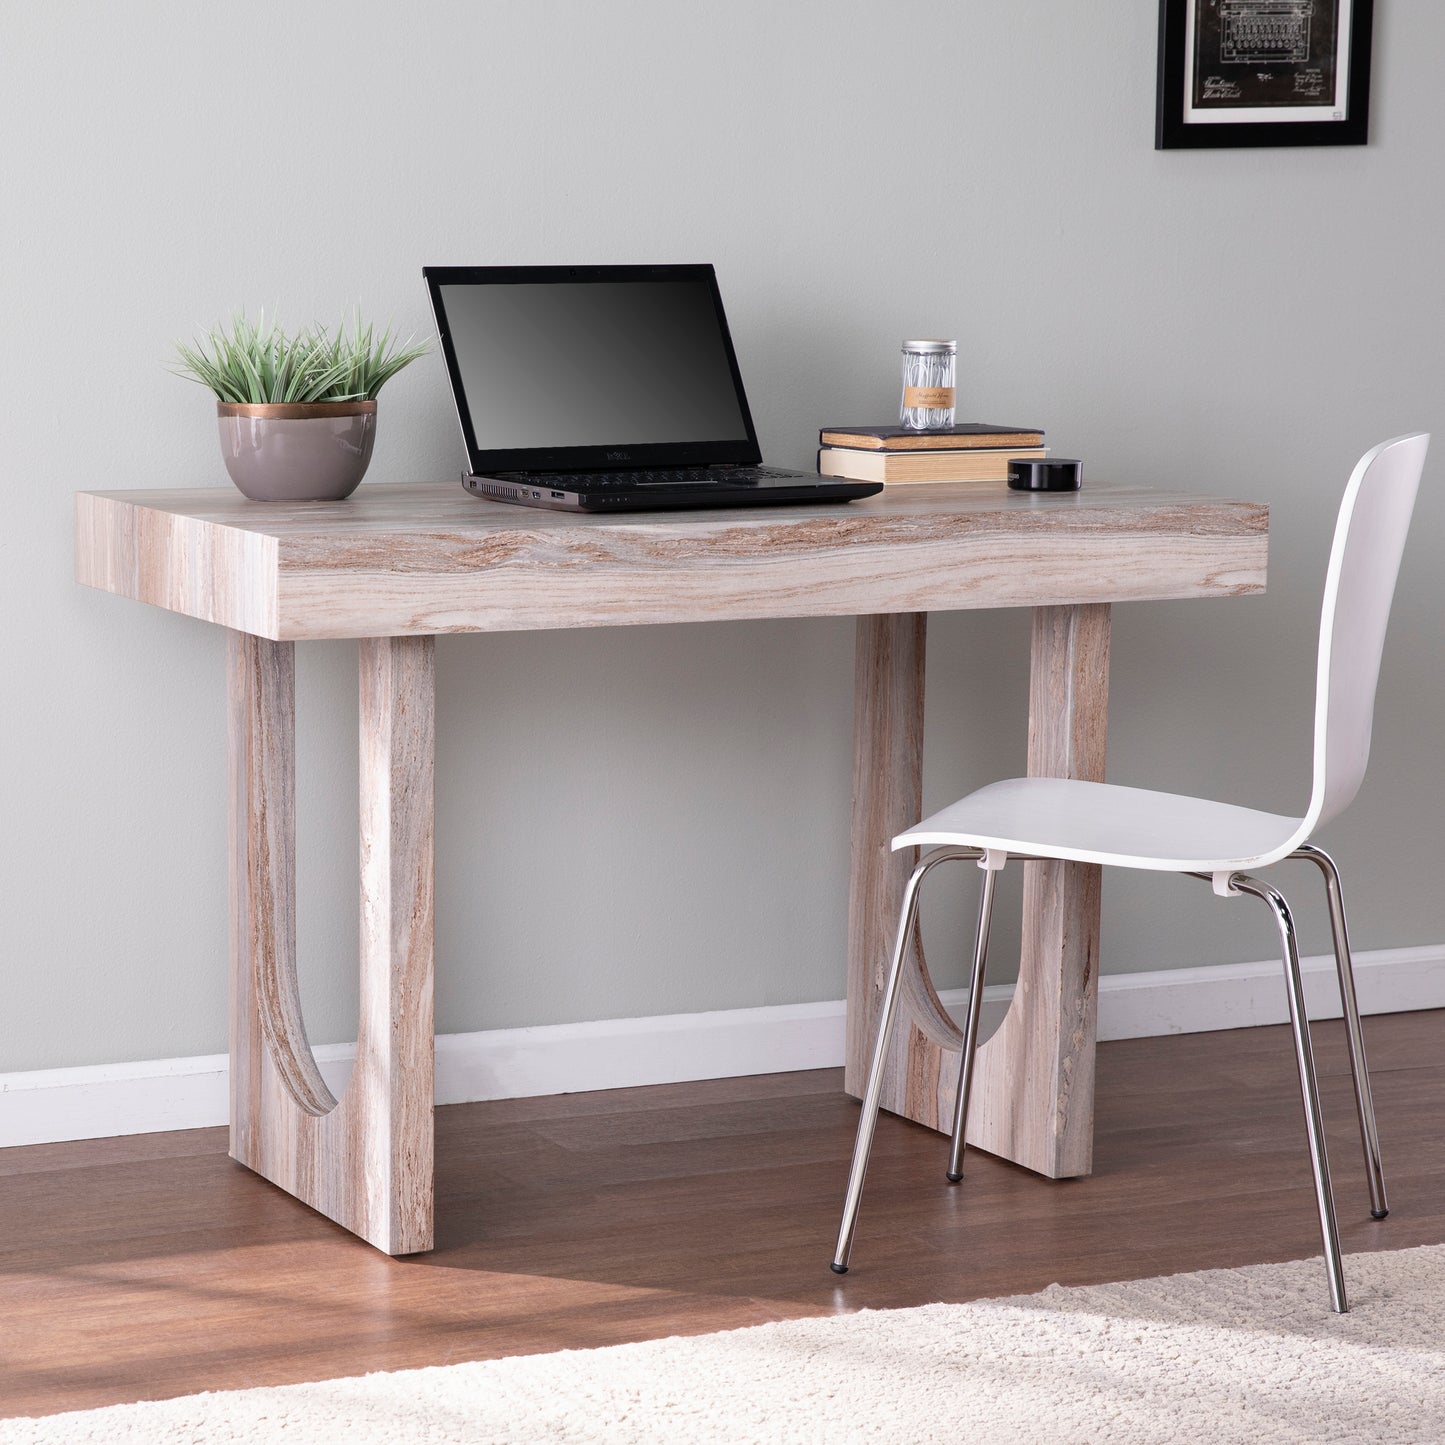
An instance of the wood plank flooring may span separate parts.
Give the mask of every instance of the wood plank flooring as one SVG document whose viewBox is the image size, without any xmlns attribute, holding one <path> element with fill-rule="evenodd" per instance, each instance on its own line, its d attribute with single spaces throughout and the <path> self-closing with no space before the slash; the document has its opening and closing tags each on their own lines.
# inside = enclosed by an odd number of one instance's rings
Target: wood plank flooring
<svg viewBox="0 0 1445 1445">
<path fill-rule="evenodd" d="M 850 1275 L 828 1271 L 858 1106 L 840 1094 L 840 1070 L 447 1107 L 437 1112 L 437 1248 L 429 1255 L 390 1260 L 227 1159 L 222 1129 L 0 1150 L 0 1415 L 39 1414 L 214 1389 L 289 1382 L 729 1328 L 778 1318 L 1030 1291 L 1056 1280 L 1077 1284 L 1312 1255 L 1320 1251 L 1288 1031 L 1266 1028 L 1101 1044 L 1098 1057 L 1094 1175 L 1053 1183 L 971 1150 L 961 1186 L 945 1183 L 946 1141 L 892 1116 L 881 1122 Z M 1316 1038 L 1347 1271 L 1349 1253 L 1445 1241 L 1445 1012 L 1366 1019 L 1392 1216 L 1371 1221 L 1340 1024 L 1317 1025 Z"/>
</svg>

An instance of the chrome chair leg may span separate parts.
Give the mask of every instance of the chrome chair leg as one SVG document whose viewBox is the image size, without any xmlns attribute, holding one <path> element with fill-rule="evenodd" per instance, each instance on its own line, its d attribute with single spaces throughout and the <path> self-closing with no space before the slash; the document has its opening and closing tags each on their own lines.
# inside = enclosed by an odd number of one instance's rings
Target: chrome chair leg
<svg viewBox="0 0 1445 1445">
<path fill-rule="evenodd" d="M 1276 889 L 1249 875 L 1233 874 L 1229 881 L 1232 888 L 1265 901 L 1274 913 L 1281 938 L 1298 1073 L 1305 1116 L 1323 1244 L 1333 1311 L 1343 1313 L 1348 1311 L 1326 1147 L 1293 918 L 1286 901 Z"/>
<path fill-rule="evenodd" d="M 968 1006 L 964 1031 L 947 1179 L 954 1183 L 961 1181 L 967 1116 L 984 984 L 995 880 L 998 869 L 985 867 L 980 901 Z"/>
<path fill-rule="evenodd" d="M 908 944 L 916 922 L 919 886 L 924 876 L 936 865 L 945 861 L 974 859 L 980 855 L 976 850 L 940 849 L 924 858 L 912 872 L 905 889 L 890 970 L 879 1019 L 878 1032 L 863 1099 L 838 1238 L 830 1268 L 837 1274 L 846 1273 L 879 1109 L 884 1070 L 894 1024 Z"/>
<path fill-rule="evenodd" d="M 1381 1220 L 1389 1214 L 1383 1176 L 1380 1147 L 1355 986 L 1339 870 L 1331 856 L 1314 845 L 1306 844 L 1290 856 L 1314 862 L 1324 876 L 1328 895 L 1333 941 L 1343 1012 L 1346 1023 L 1350 1064 L 1354 1086 L 1356 1107 L 1367 1171 L 1372 1217 Z"/>
</svg>

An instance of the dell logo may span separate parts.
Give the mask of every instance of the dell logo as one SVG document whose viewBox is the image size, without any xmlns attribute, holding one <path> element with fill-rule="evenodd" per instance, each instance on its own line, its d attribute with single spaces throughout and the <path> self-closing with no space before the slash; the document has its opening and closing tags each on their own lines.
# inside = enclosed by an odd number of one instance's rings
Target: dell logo
<svg viewBox="0 0 1445 1445">
<path fill-rule="evenodd" d="M 611 461 L 623 461 L 630 459 L 630 453 L 624 450 L 611 450 L 606 453 L 606 460 Z"/>
</svg>

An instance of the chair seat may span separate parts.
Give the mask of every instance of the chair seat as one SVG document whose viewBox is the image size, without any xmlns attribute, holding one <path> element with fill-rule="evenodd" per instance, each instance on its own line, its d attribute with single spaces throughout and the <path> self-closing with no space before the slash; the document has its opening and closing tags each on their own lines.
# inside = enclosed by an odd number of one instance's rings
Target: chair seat
<svg viewBox="0 0 1445 1445">
<path fill-rule="evenodd" d="M 1015 778 L 988 785 L 923 820 L 893 840 L 893 848 L 946 845 L 984 848 L 1125 867 L 1184 872 L 1236 871 L 1276 860 L 1296 844 L 1302 820 L 1190 796 L 1067 779 Z"/>
</svg>

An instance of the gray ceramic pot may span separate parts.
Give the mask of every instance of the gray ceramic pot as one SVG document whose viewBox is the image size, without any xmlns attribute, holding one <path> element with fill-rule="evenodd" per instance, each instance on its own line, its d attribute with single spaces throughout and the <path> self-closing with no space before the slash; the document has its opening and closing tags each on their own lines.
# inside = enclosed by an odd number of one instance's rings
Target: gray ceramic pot
<svg viewBox="0 0 1445 1445">
<path fill-rule="evenodd" d="M 373 446 L 377 404 L 376 400 L 295 404 L 252 404 L 218 403 L 218 426 L 224 461 L 233 482 L 246 497 L 259 501 L 340 500 L 350 495 L 359 484 L 369 464 Z"/>
</svg>

